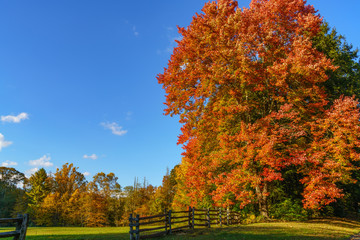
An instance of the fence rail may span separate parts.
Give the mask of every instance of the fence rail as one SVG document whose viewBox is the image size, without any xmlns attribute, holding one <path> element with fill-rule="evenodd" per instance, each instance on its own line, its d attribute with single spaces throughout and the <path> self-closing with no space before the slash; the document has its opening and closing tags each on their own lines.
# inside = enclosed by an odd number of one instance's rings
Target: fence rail
<svg viewBox="0 0 360 240">
<path fill-rule="evenodd" d="M 25 240 L 28 223 L 29 218 L 27 213 L 23 215 L 19 215 L 15 218 L 0 218 L 0 223 L 16 223 L 16 227 L 15 231 L 11 231 L 5 232 L 0 233 L 0 238 L 2 238 L 15 237 L 12 239 L 17 240 Z"/>
<path fill-rule="evenodd" d="M 130 236 L 130 240 L 135 240 L 158 237 L 171 234 L 174 232 L 186 229 L 193 229 L 196 227 L 205 227 L 210 228 L 214 224 L 222 226 L 223 225 L 232 225 L 240 223 L 240 214 L 237 212 L 221 209 L 196 209 L 190 206 L 188 210 L 180 211 L 165 210 L 163 214 L 141 217 L 137 214 L 135 218 L 131 213 L 129 218 Z"/>
</svg>

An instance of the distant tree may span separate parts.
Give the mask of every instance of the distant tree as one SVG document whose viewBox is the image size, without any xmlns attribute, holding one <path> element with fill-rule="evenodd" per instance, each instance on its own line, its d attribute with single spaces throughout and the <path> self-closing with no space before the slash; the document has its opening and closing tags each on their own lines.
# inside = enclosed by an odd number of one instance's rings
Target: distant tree
<svg viewBox="0 0 360 240">
<path fill-rule="evenodd" d="M 22 197 L 19 196 L 24 192 L 19 185 L 23 185 L 26 178 L 25 178 L 24 174 L 18 171 L 14 168 L 0 167 L 0 218 L 4 218 L 11 217 L 14 213 L 14 207 L 16 206 L 17 202 L 22 200 Z M 20 210 L 18 206 L 17 209 Z"/>
<path fill-rule="evenodd" d="M 2 186 L 15 187 L 17 187 L 17 185 L 23 183 L 25 179 L 25 175 L 14 168 L 0 167 L 0 184 L 2 184 Z"/>
<path fill-rule="evenodd" d="M 191 200 L 189 196 L 190 192 L 187 186 L 186 179 L 187 167 L 187 163 L 183 160 L 182 163 L 173 169 L 175 173 L 172 175 L 175 177 L 176 185 L 176 190 L 173 201 L 172 205 L 176 210 L 177 208 L 182 209 L 186 208 L 189 206 L 194 206 L 191 202 Z"/>
<path fill-rule="evenodd" d="M 151 201 L 153 200 L 156 189 L 156 187 L 148 184 L 145 178 L 144 179 L 143 184 L 139 183 L 138 178 L 135 178 L 133 186 L 128 186 L 124 187 L 123 197 L 124 203 L 123 201 L 124 206 L 123 223 L 127 221 L 129 214 L 151 215 L 153 208 Z"/>
<path fill-rule="evenodd" d="M 82 225 L 82 219 L 80 210 L 82 203 L 78 200 L 82 199 L 82 195 L 86 190 L 86 183 L 84 175 L 82 173 L 78 172 L 76 167 L 73 167 L 73 164 L 65 163 L 61 169 L 57 169 L 56 173 L 54 175 L 54 183 L 53 187 L 52 192 L 45 197 L 44 201 L 41 205 L 41 209 L 42 213 L 41 215 L 43 219 L 38 218 L 37 220 L 39 224 L 52 225 Z"/>
<path fill-rule="evenodd" d="M 121 185 L 117 182 L 117 178 L 114 173 L 107 174 L 100 172 L 93 177 L 93 181 L 88 184 L 88 192 L 87 197 L 92 200 L 87 201 L 91 206 L 89 207 L 87 213 L 92 217 L 88 217 L 87 224 L 89 226 L 97 226 L 110 224 L 111 225 L 116 225 L 120 222 L 122 215 L 122 209 L 120 197 L 121 189 Z M 97 222 L 89 223 L 89 220 Z M 97 217 L 92 216 L 97 213 Z"/>
<path fill-rule="evenodd" d="M 107 207 L 107 200 L 105 196 L 101 194 L 97 188 L 91 183 L 88 184 L 87 192 L 81 196 L 84 204 L 81 207 L 84 217 L 84 225 L 88 227 L 102 227 L 108 225 L 108 222 L 106 217 Z"/>
<path fill-rule="evenodd" d="M 117 182 L 118 178 L 119 177 L 116 177 L 114 173 L 104 174 L 106 173 L 101 172 L 96 174 L 93 178 L 93 182 L 92 183 L 97 190 L 103 195 L 106 197 L 110 197 L 117 194 L 121 192 L 121 187 L 119 183 Z"/>
<path fill-rule="evenodd" d="M 152 205 L 152 209 L 151 212 L 160 213 L 164 211 L 164 208 L 168 210 L 172 208 L 172 205 L 176 190 L 176 184 L 175 173 L 174 169 L 173 169 L 170 174 L 168 167 L 166 173 L 164 176 L 162 181 L 162 185 L 157 188 L 155 192 L 150 201 Z"/>
<path fill-rule="evenodd" d="M 15 217 L 19 214 L 29 213 L 29 211 L 28 204 L 29 204 L 27 195 L 26 194 L 26 190 L 24 189 L 20 189 L 18 188 L 16 192 L 16 199 L 15 204 L 13 207 L 11 216 L 14 217 Z"/>
<path fill-rule="evenodd" d="M 44 199 L 51 191 L 51 179 L 44 168 L 41 168 L 32 175 L 30 176 L 28 186 L 29 184 L 29 188 L 26 194 L 28 198 L 29 203 L 28 204 L 29 210 L 31 214 L 31 217 L 36 219 L 39 214 L 38 210 L 40 207 Z"/>
</svg>

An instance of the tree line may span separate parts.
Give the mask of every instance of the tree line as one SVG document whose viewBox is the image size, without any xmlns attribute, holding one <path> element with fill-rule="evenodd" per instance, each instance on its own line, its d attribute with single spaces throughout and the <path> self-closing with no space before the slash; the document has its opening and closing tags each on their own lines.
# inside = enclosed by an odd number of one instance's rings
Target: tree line
<svg viewBox="0 0 360 240">
<path fill-rule="evenodd" d="M 165 208 L 169 209 L 173 198 L 175 181 L 174 170 L 170 174 L 168 170 L 163 179 L 163 184 L 157 188 L 149 184 L 145 179 L 141 184 L 136 177 L 133 186 L 129 186 L 121 187 L 114 173 L 110 173 L 106 174 L 102 172 L 96 174 L 90 182 L 87 181 L 82 173 L 78 172 L 77 168 L 71 164 L 66 163 L 53 174 L 47 172 L 42 168 L 33 174 L 28 178 L 22 173 L 13 168 L 0 167 L 0 218 L 14 217 L 19 213 L 30 213 L 31 225 L 42 226 L 84 226 L 91 227 L 114 226 L 123 226 L 128 225 L 129 214 L 135 212 L 142 215 L 156 214 L 163 212 Z"/>
</svg>

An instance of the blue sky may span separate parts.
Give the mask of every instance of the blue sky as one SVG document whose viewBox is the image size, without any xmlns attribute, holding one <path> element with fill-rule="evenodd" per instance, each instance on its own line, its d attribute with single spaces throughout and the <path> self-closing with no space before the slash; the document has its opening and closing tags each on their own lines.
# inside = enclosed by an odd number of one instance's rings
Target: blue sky
<svg viewBox="0 0 360 240">
<path fill-rule="evenodd" d="M 41 0 L 28 1 L 22 0 L 1 0 L 0 5 L 0 92 L 1 99 L 0 117 L 0 165 L 15 168 L 28 175 L 35 169 L 43 167 L 48 171 L 54 172 L 66 162 L 74 163 L 89 181 L 98 172 L 114 172 L 122 186 L 131 185 L 135 177 L 146 178 L 152 185 L 160 185 L 167 167 L 171 168 L 180 162 L 182 148 L 176 145 L 180 127 L 178 119 L 163 115 L 164 92 L 155 77 L 166 66 L 178 35 L 176 26 L 188 26 L 195 12 L 199 12 L 206 1 L 200 0 L 179 0 L 129 1 L 109 0 L 105 1 L 83 0 L 72 1 L 68 0 L 57 1 Z M 345 0 L 341 2 L 333 0 L 311 0 L 321 15 L 356 47 L 360 47 L 359 11 L 360 0 Z M 240 6 L 248 6 L 249 0 L 239 1 Z"/>
</svg>

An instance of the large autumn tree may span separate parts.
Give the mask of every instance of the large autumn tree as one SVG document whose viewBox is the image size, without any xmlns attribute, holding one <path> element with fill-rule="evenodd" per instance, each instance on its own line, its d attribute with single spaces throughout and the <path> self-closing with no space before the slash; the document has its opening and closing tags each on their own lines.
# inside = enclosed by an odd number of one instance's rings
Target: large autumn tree
<svg viewBox="0 0 360 240">
<path fill-rule="evenodd" d="M 336 70 L 330 59 L 313 46 L 312 40 L 319 34 L 322 20 L 313 7 L 309 5 L 303 0 L 253 0 L 248 8 L 240 9 L 235 0 L 221 0 L 205 4 L 202 14 L 196 14 L 188 28 L 178 28 L 182 38 L 174 50 L 167 68 L 156 78 L 166 91 L 166 106 L 165 113 L 169 115 L 180 115 L 180 121 L 183 125 L 178 143 L 184 145 L 184 155 L 178 174 L 186 186 L 187 195 L 193 205 L 208 205 L 213 203 L 227 207 L 237 201 L 243 206 L 256 201 L 262 215 L 268 218 L 267 200 L 273 183 L 283 180 L 284 169 L 294 167 L 302 177 L 300 183 L 304 185 L 303 200 L 304 206 L 308 208 L 318 208 L 343 196 L 338 183 L 352 181 L 350 173 L 356 169 L 353 163 L 358 160 L 359 136 L 360 131 L 352 131 L 358 128 L 359 111 L 353 98 L 342 98 L 333 101 L 334 105 L 329 109 L 324 83 L 328 80 L 328 73 Z"/>
</svg>

